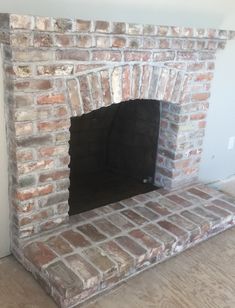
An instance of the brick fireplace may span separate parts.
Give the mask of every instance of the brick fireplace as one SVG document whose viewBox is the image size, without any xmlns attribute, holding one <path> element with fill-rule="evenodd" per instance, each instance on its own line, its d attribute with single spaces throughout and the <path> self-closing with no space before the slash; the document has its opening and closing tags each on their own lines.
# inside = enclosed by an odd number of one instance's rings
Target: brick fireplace
<svg viewBox="0 0 235 308">
<path fill-rule="evenodd" d="M 153 236 L 163 236 L 159 230 L 170 228 L 179 241 L 177 246 L 169 235 L 164 238 L 169 245 L 165 257 L 188 247 L 194 243 L 226 228 L 233 224 L 234 202 L 225 196 L 218 198 L 219 193 L 203 186 L 197 186 L 183 192 L 184 187 L 196 184 L 202 149 L 202 145 L 206 123 L 206 116 L 209 105 L 210 89 L 215 63 L 215 55 L 218 50 L 225 48 L 227 40 L 234 38 L 234 32 L 230 31 L 133 24 L 118 22 L 94 21 L 0 14 L 0 39 L 3 61 L 7 133 L 9 160 L 9 196 L 10 200 L 12 249 L 15 255 L 39 280 L 43 280 L 54 299 L 64 307 L 71 307 L 108 286 L 113 285 L 126 277 L 121 275 L 119 270 L 117 277 L 108 274 L 120 261 L 111 262 L 107 256 L 107 273 L 108 280 L 97 290 L 96 270 L 91 271 L 91 264 L 87 266 L 92 279 L 86 284 L 74 274 L 74 269 L 66 271 L 65 266 L 58 256 L 73 253 L 67 241 L 79 235 L 86 248 L 86 239 L 73 230 L 75 225 L 90 221 L 101 214 L 107 215 L 111 211 L 124 211 L 127 219 L 124 229 L 128 231 L 132 220 L 141 225 L 175 211 L 180 211 L 179 206 L 186 206 L 210 204 L 213 214 L 206 214 L 199 209 L 197 219 L 190 214 L 184 213 L 184 218 L 172 218 L 171 223 L 161 223 L 158 231 L 145 226 L 145 231 Z M 160 103 L 160 124 L 155 165 L 154 184 L 164 189 L 114 205 L 102 208 L 99 213 L 92 211 L 68 219 L 69 179 L 69 147 L 71 119 L 111 105 L 133 100 L 154 100 Z M 136 265 L 151 264 L 162 259 L 163 247 L 141 232 L 132 230 L 132 235 L 136 240 L 144 238 L 145 245 L 154 246 L 157 257 L 153 260 L 153 255 L 146 257 L 145 253 L 124 236 L 116 242 L 122 247 L 128 246 L 140 256 Z M 83 285 L 82 292 L 70 287 L 68 282 L 63 285 L 62 276 L 53 280 L 57 271 L 64 271 L 71 281 Z M 48 243 L 48 238 L 54 232 L 64 232 L 59 253 L 48 248 L 56 245 L 54 240 Z M 183 194 L 170 196 L 161 211 L 154 204 L 155 200 L 177 190 Z M 148 212 L 138 209 L 140 220 L 126 207 L 140 203 L 141 207 L 146 202 L 150 202 Z M 118 252 L 120 248 L 116 243 L 110 246 L 103 244 L 102 249 L 110 254 L 114 260 L 111 250 Z M 92 233 L 95 227 L 90 223 L 89 227 L 77 227 L 83 233 Z M 193 235 L 188 243 L 183 245 L 186 234 L 193 231 Z M 92 242 L 105 240 L 106 236 L 92 237 Z M 127 262 L 123 265 L 131 264 L 125 251 L 121 258 Z M 99 231 L 106 228 L 101 223 L 96 225 Z M 76 261 L 72 256 L 67 256 L 72 265 Z M 187 229 L 186 233 L 180 231 L 180 225 Z M 228 212 L 215 206 L 226 206 Z M 132 267 L 130 272 L 124 270 L 125 274 L 135 272 Z M 106 227 L 110 228 L 110 221 L 106 220 Z M 172 222 L 179 226 L 172 229 Z M 108 236 L 114 237 L 114 229 Z M 201 229 L 202 233 L 197 233 L 195 229 Z M 185 219 L 192 220 L 191 226 Z M 174 246 L 174 253 L 168 250 Z M 54 258 L 57 263 L 52 265 Z"/>
</svg>

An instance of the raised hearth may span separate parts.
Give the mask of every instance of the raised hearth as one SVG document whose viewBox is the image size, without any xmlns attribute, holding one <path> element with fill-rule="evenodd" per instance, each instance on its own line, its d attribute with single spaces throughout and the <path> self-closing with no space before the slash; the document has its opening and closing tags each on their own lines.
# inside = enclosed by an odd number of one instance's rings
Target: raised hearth
<svg viewBox="0 0 235 308">
<path fill-rule="evenodd" d="M 181 190 L 170 192 L 161 189 L 137 196 L 71 217 L 68 225 L 54 232 L 27 241 L 22 244 L 20 256 L 15 252 L 20 261 L 42 284 L 47 291 L 61 307 L 72 307 L 110 288 L 141 271 L 170 257 L 234 225 L 235 221 L 235 199 L 203 185 L 197 185 Z"/>
</svg>

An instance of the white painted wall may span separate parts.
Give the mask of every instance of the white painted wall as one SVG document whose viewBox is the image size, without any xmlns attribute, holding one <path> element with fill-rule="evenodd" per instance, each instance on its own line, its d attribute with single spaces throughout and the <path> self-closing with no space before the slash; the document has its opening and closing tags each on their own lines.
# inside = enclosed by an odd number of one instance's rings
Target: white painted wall
<svg viewBox="0 0 235 308">
<path fill-rule="evenodd" d="M 210 100 L 210 107 L 208 115 L 208 122 L 204 144 L 203 153 L 200 171 L 200 178 L 206 182 L 210 182 L 226 178 L 234 174 L 235 174 L 235 41 L 229 41 L 226 49 L 218 53 L 217 57 L 215 78 L 212 83 L 212 94 Z M 228 149 L 229 138 L 234 136 L 234 145 L 233 149 Z"/>
<path fill-rule="evenodd" d="M 9 238 L 9 216 L 8 193 L 8 184 L 7 163 L 7 155 L 6 136 L 4 116 L 3 88 L 2 64 L 2 60 L 1 49 L 0 52 L 0 258 L 4 256 L 9 254 L 10 239 Z"/>
<path fill-rule="evenodd" d="M 142 1 L 132 0 L 119 0 L 117 1 L 107 0 L 12 0 L 0 0 L 0 12 L 4 12 L 61 17 L 74 17 L 85 19 L 120 21 L 143 23 L 172 25 L 231 29 L 235 30 L 235 0 L 192 0 L 188 1 L 182 0 L 146 0 Z M 234 114 L 235 98 L 234 92 L 235 84 L 235 78 L 233 78 L 235 65 L 235 43 L 231 42 L 225 51 L 220 52 L 216 69 L 215 78 L 212 89 L 211 106 L 204 147 L 204 153 L 201 168 L 200 177 L 204 180 L 214 180 L 220 178 L 224 178 L 235 172 L 235 158 L 234 151 L 227 151 L 228 136 L 235 135 L 235 112 Z M 7 217 L 8 217 L 7 194 L 7 180 L 5 138 L 5 133 L 3 121 L 3 107 L 2 100 L 0 100 L 0 166 L 1 170 L 0 187 L 0 256 L 7 250 L 8 244 Z"/>
</svg>

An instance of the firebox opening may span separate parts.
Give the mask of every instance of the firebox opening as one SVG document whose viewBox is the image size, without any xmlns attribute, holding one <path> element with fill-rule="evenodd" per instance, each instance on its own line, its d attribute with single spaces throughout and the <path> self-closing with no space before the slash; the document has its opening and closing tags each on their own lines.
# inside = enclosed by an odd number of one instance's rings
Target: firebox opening
<svg viewBox="0 0 235 308">
<path fill-rule="evenodd" d="M 70 144 L 70 154 L 71 158 L 70 167 L 70 178 L 69 215 L 72 215 L 131 197 L 135 195 L 145 193 L 156 189 L 154 182 L 160 115 L 160 105 L 158 101 L 150 100 L 131 100 L 133 101 L 124 102 L 101 108 L 79 117 L 72 117 L 70 131 L 71 135 Z"/>
</svg>

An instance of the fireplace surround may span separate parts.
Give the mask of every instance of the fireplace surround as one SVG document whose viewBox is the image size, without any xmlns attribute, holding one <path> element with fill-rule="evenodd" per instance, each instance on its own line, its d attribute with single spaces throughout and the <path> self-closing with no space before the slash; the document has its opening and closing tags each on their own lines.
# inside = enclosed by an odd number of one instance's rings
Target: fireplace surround
<svg viewBox="0 0 235 308">
<path fill-rule="evenodd" d="M 40 280 L 46 281 L 57 272 L 58 266 L 52 269 L 50 274 L 38 274 L 38 269 L 42 264 L 37 262 L 39 257 L 31 258 L 30 253 L 42 254 L 47 260 L 43 265 L 49 264 L 55 257 L 41 244 L 33 244 L 39 238 L 60 230 L 65 230 L 73 220 L 68 221 L 68 211 L 70 163 L 69 148 L 71 118 L 81 117 L 101 108 L 115 104 L 119 105 L 131 100 L 157 100 L 161 106 L 157 154 L 155 164 L 154 185 L 164 188 L 160 192 L 137 199 L 131 202 L 143 202 L 196 183 L 202 150 L 202 145 L 206 123 L 206 116 L 209 105 L 210 89 L 215 63 L 215 55 L 218 50 L 225 48 L 227 40 L 233 39 L 235 35 L 234 31 L 134 24 L 120 22 L 90 21 L 9 14 L 0 14 L 0 39 L 4 72 L 4 87 L 9 165 L 9 194 L 11 219 L 11 245 L 14 255 Z M 56 283 L 49 291 L 62 306 L 69 307 L 89 296 L 78 297 L 70 303 L 66 292 L 61 294 L 60 286 Z M 189 198 L 199 203 L 200 199 L 207 200 L 209 189 L 204 187 L 204 193 L 197 187 L 189 191 Z M 95 213 L 89 213 L 78 218 L 71 218 L 78 222 L 86 217 L 89 222 Z M 171 201 L 177 203 L 187 203 L 181 196 Z M 124 203 L 111 207 L 120 210 L 128 204 Z M 25 249 L 27 243 L 34 245 L 32 250 Z M 204 238 L 213 233 L 208 226 L 207 233 Z M 228 226 L 232 225 L 231 208 L 230 217 Z M 122 239 L 119 244 L 125 246 L 126 242 Z M 35 261 L 36 268 L 28 263 Z M 232 204 L 232 200 L 227 200 L 222 202 Z M 184 193 L 182 197 L 187 199 L 188 193 Z M 213 232 L 220 231 L 217 225 Z M 199 200 L 195 199 L 195 195 L 199 195 Z M 135 234 L 136 238 L 141 235 Z"/>
</svg>

